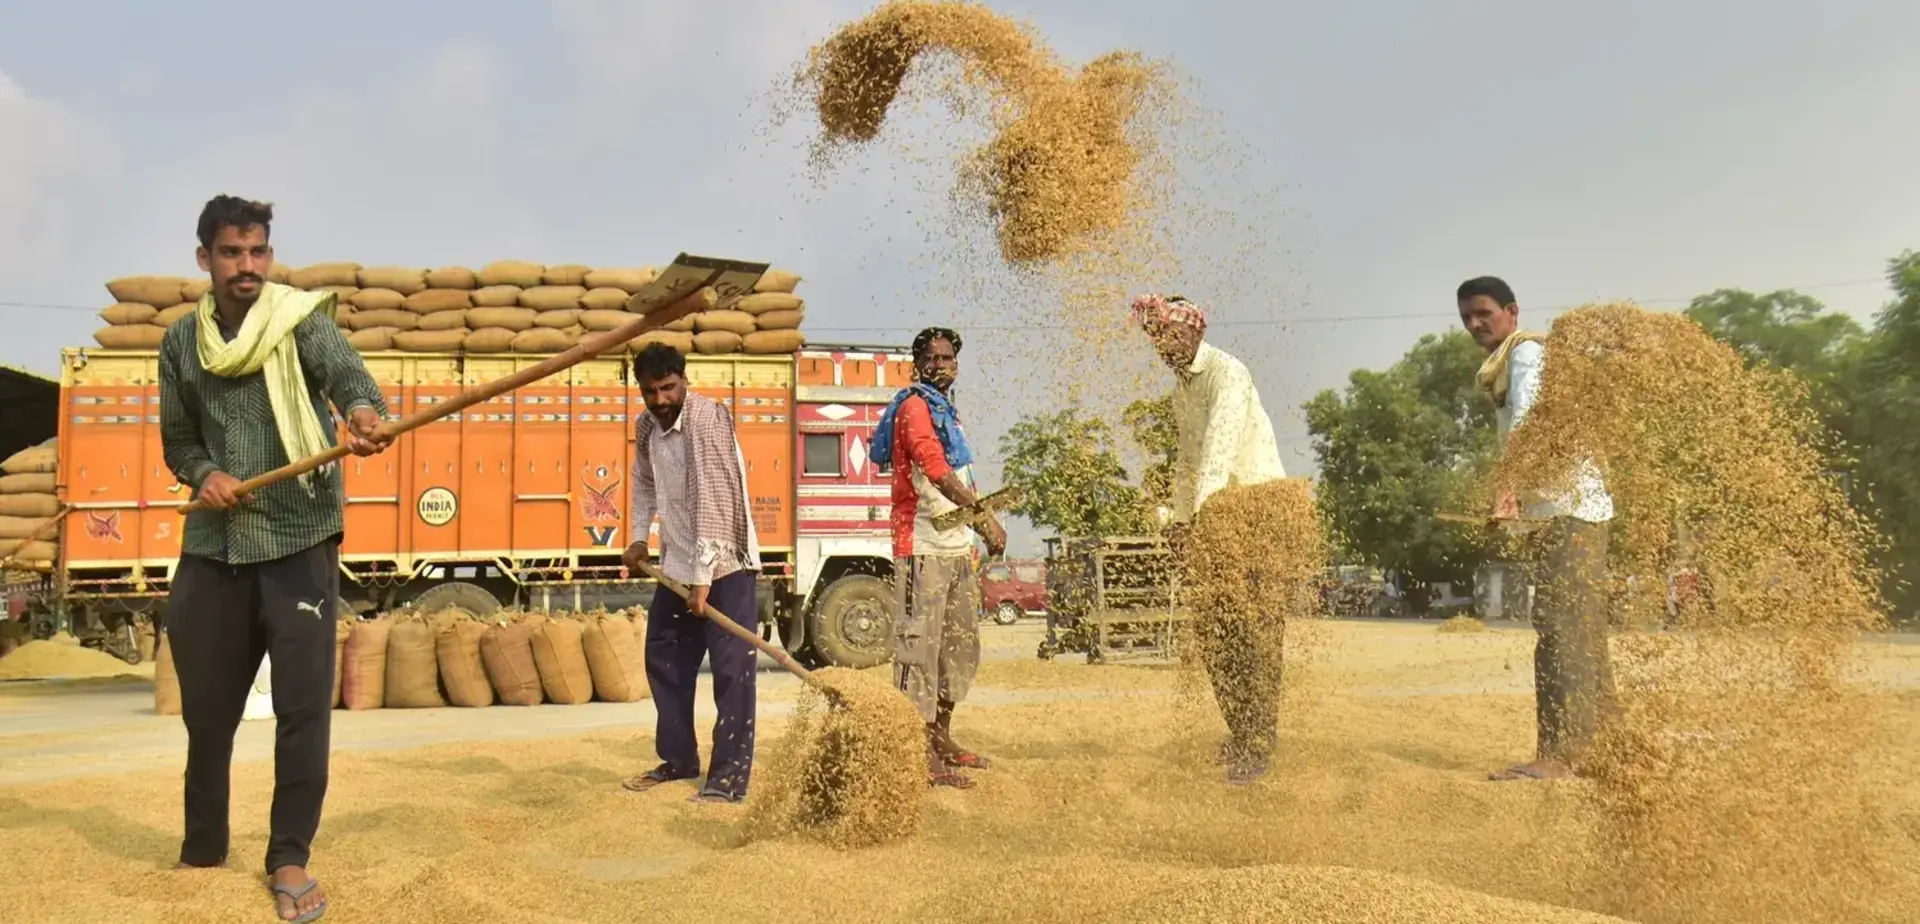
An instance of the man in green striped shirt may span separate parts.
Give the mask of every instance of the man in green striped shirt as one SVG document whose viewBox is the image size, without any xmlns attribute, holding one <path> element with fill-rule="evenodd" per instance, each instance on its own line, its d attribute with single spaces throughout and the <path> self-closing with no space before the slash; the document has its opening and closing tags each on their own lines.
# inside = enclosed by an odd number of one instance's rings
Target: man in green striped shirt
<svg viewBox="0 0 1920 924">
<path fill-rule="evenodd" d="M 378 430 L 386 411 L 383 394 L 334 322 L 335 296 L 269 283 L 271 205 L 221 195 L 208 202 L 199 219 L 197 259 L 213 283 L 196 310 L 167 329 L 159 354 L 162 443 L 168 467 L 206 507 L 188 515 L 166 612 L 166 628 L 181 687 L 183 720 L 189 734 L 181 868 L 224 865 L 229 848 L 228 789 L 233 740 L 263 654 L 270 662 L 276 728 L 275 777 L 266 868 L 282 920 L 313 921 L 325 912 L 327 894 L 306 871 L 327 785 L 344 494 L 339 464 L 241 495 L 239 483 L 332 447 L 337 429 L 330 405 L 348 420 L 350 450 L 363 457 L 384 450 L 391 440 Z"/>
</svg>

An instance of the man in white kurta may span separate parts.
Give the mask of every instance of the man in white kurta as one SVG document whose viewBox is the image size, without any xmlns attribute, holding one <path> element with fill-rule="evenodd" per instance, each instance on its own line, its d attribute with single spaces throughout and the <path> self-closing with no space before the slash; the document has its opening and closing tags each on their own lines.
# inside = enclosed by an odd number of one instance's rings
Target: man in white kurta
<svg viewBox="0 0 1920 924">
<path fill-rule="evenodd" d="M 1597 465 L 1587 459 L 1574 474 L 1565 495 L 1522 498 L 1503 496 L 1496 502 L 1495 519 L 1536 521 L 1540 528 L 1532 532 L 1536 598 L 1532 619 L 1538 635 L 1535 656 L 1536 712 L 1538 739 L 1536 759 L 1493 775 L 1496 780 L 1547 779 L 1572 775 L 1592 742 L 1613 695 L 1607 644 L 1606 560 L 1613 503 Z M 1503 444 L 1537 402 L 1547 357 L 1544 336 L 1519 330 L 1517 302 L 1509 285 L 1495 277 L 1481 277 L 1462 283 L 1456 294 L 1462 324 L 1489 356 L 1479 372 L 1479 383 L 1495 403 L 1498 431 Z"/>
<path fill-rule="evenodd" d="M 1205 341 L 1206 309 L 1177 296 L 1144 295 L 1135 299 L 1132 312 L 1176 377 L 1172 401 L 1178 436 L 1169 539 L 1176 557 L 1185 560 L 1188 530 L 1210 497 L 1235 486 L 1260 484 L 1285 478 L 1272 428 L 1246 365 Z M 1195 613 L 1194 618 L 1201 649 L 1230 737 L 1221 750 L 1221 761 L 1229 767 L 1229 782 L 1244 784 L 1263 776 L 1277 741 L 1280 657 L 1279 646 L 1257 640 L 1248 625 L 1259 614 Z"/>
</svg>

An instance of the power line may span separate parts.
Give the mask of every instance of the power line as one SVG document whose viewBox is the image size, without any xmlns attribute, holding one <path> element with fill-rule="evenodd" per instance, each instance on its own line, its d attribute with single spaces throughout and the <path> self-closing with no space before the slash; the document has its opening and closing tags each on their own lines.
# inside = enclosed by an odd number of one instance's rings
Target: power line
<svg viewBox="0 0 1920 924">
<path fill-rule="evenodd" d="M 1442 312 L 1424 311 L 1407 313 L 1240 320 L 1223 320 L 1210 322 L 1209 327 L 1258 327 L 1433 319 L 1441 316 Z M 866 326 L 809 326 L 805 330 L 828 333 L 909 332 L 920 330 L 918 325 L 870 325 Z M 0 308 L 98 313 L 99 309 L 78 305 L 0 300 Z M 970 325 L 969 331 L 992 332 L 1013 332 L 1073 329 L 1063 324 Z M 1887 282 L 1883 276 L 1785 287 L 1797 291 L 1840 288 Z M 1698 296 L 1629 299 L 1639 305 L 1689 304 Z M 1531 314 L 1555 314 L 1581 307 L 1581 303 L 1542 308 L 1523 306 L 1523 310 Z"/>
</svg>

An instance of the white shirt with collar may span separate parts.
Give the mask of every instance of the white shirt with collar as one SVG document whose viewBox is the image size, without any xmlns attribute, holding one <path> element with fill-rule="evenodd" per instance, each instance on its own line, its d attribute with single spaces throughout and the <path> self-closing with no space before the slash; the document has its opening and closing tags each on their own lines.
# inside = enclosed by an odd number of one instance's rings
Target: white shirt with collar
<svg viewBox="0 0 1920 924">
<path fill-rule="evenodd" d="M 1244 363 L 1202 341 L 1186 374 L 1177 376 L 1172 405 L 1178 432 L 1178 452 L 1172 492 L 1172 521 L 1188 523 L 1209 497 L 1231 484 L 1257 484 L 1285 478 L 1271 422 L 1262 405 L 1250 373 Z"/>
<path fill-rule="evenodd" d="M 1532 499 L 1523 505 L 1522 514 L 1526 519 L 1549 519 L 1557 517 L 1569 517 L 1596 524 L 1610 521 L 1614 513 L 1612 499 L 1594 462 L 1589 459 L 1582 461 L 1576 473 L 1574 488 L 1570 494 L 1561 497 Z M 1496 411 L 1496 422 L 1503 445 L 1513 429 L 1521 424 L 1537 400 L 1546 361 L 1544 344 L 1534 341 L 1526 341 L 1515 345 L 1509 354 L 1507 404 Z"/>
</svg>

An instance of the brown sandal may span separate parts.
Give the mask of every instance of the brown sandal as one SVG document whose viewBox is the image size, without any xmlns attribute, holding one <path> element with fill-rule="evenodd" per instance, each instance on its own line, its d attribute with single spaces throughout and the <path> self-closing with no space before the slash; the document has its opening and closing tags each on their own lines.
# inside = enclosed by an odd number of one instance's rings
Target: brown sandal
<svg viewBox="0 0 1920 924">
<path fill-rule="evenodd" d="M 636 793 L 645 792 L 660 785 L 692 777 L 675 776 L 669 769 L 663 765 L 642 775 L 630 777 L 622 781 L 622 788 L 627 791 Z"/>
<path fill-rule="evenodd" d="M 969 789 L 977 785 L 975 781 L 959 773 L 946 772 L 929 775 L 929 785 L 935 787 L 945 786 L 957 789 Z"/>
</svg>

